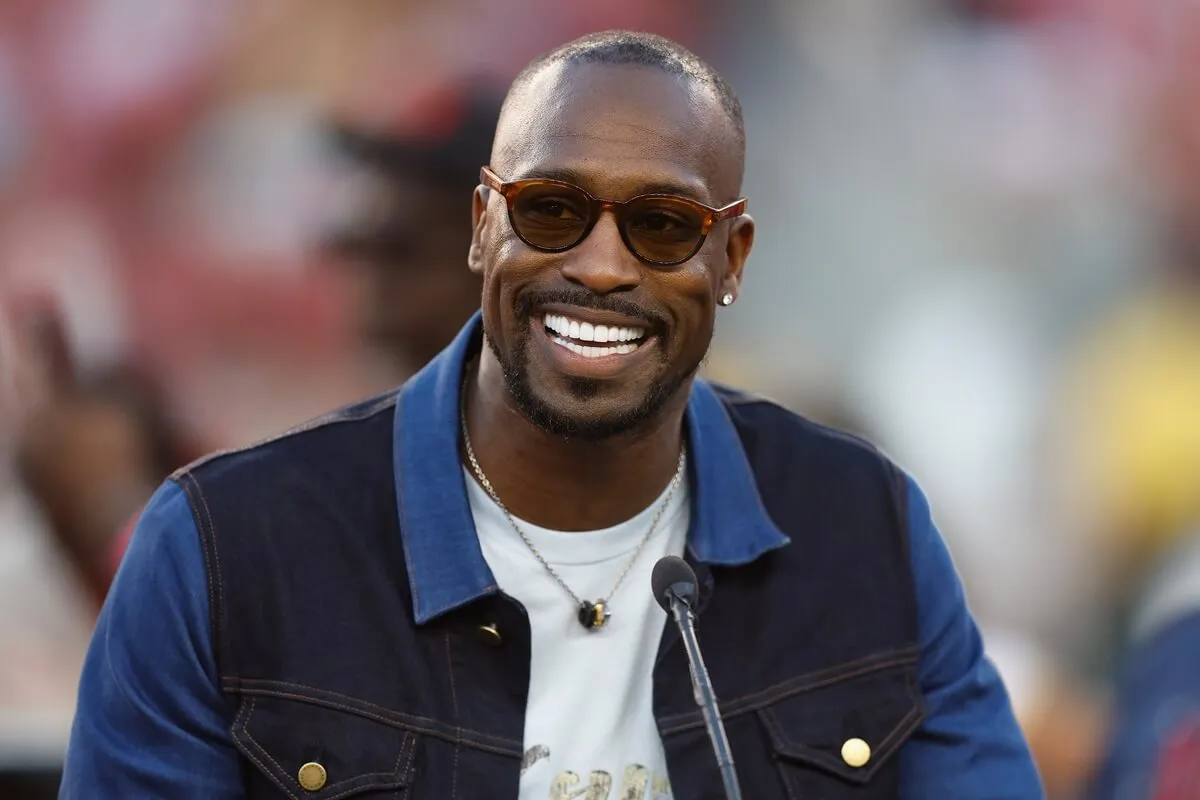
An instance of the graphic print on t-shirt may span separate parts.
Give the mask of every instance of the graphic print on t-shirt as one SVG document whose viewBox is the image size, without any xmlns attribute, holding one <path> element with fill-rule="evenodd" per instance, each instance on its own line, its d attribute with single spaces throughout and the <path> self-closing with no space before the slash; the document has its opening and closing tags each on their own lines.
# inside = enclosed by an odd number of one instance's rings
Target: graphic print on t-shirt
<svg viewBox="0 0 1200 800">
<path fill-rule="evenodd" d="M 559 772 L 551 782 L 547 800 L 672 800 L 668 776 L 655 773 L 641 764 L 631 764 L 625 770 L 616 792 L 612 794 L 613 778 L 609 773 L 602 770 L 591 771 L 585 779 L 575 772 L 567 771 Z M 542 744 L 528 749 L 523 760 L 522 774 L 542 760 L 550 759 L 550 750 Z"/>
<path fill-rule="evenodd" d="M 667 492 L 631 520 L 608 529 L 584 532 L 552 531 L 521 520 L 511 521 L 467 472 L 463 474 L 482 552 L 501 590 L 522 605 L 530 624 L 530 674 L 524 726 L 525 753 L 521 765 L 519 800 L 672 800 L 664 749 L 653 710 L 654 664 L 667 617 L 648 590 L 654 563 L 663 556 L 683 554 L 690 517 L 686 482 L 676 491 L 649 540 L 645 538 Z M 602 629 L 586 629 L 578 623 L 576 602 L 529 551 L 531 543 L 580 598 L 605 598 L 614 616 Z M 615 595 L 612 589 L 628 566 L 628 572 Z M 513 529 L 513 521 L 528 540 Z"/>
</svg>

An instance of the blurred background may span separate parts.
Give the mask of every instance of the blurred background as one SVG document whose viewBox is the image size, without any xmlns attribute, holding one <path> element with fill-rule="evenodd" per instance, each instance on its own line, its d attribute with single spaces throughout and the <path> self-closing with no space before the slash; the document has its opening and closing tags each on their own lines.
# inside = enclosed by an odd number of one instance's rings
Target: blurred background
<svg viewBox="0 0 1200 800">
<path fill-rule="evenodd" d="M 1200 797 L 1200 638 L 1161 639 L 1200 611 L 1200 5 L 1188 0 L 677 0 L 556 3 L 527 0 L 0 0 L 0 798 L 53 797 L 89 633 L 139 507 L 169 471 L 208 451 L 250 443 L 335 406 L 398 384 L 446 344 L 478 303 L 479 287 L 466 269 L 470 199 L 507 83 L 530 58 L 580 34 L 616 27 L 659 32 L 688 46 L 731 78 L 745 106 L 749 148 L 746 194 L 760 230 L 741 298 L 721 315 L 708 375 L 763 393 L 803 414 L 871 438 L 917 478 L 929 495 L 1053 797 L 1168 798 Z"/>
</svg>

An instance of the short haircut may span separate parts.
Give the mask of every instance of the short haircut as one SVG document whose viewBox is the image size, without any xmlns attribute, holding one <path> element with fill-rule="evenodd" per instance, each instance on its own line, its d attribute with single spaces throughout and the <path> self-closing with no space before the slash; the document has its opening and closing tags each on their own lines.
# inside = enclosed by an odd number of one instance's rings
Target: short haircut
<svg viewBox="0 0 1200 800">
<path fill-rule="evenodd" d="M 645 66 L 690 79 L 710 88 L 716 95 L 723 109 L 733 126 L 740 157 L 744 157 L 745 131 L 742 107 L 734 89 L 712 66 L 679 44 L 659 35 L 621 30 L 614 30 L 587 35 L 570 42 L 535 59 L 520 72 L 511 85 L 505 105 L 543 69 L 556 64 L 600 64 Z"/>
</svg>

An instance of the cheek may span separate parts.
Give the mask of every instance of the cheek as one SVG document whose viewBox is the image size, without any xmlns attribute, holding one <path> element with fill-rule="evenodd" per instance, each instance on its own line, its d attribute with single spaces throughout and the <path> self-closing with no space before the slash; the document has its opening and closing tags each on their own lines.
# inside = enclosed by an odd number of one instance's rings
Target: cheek
<svg viewBox="0 0 1200 800">
<path fill-rule="evenodd" d="M 521 253 L 516 245 L 498 236 L 485 247 L 484 256 L 483 281 L 486 295 L 498 294 L 503 288 L 521 279 L 522 271 L 519 267 Z"/>
<path fill-rule="evenodd" d="M 516 335 L 514 313 L 516 296 L 541 270 L 527 263 L 528 253 L 515 237 L 509 238 L 502 232 L 485 243 L 483 255 L 482 284 L 482 306 L 485 331 L 491 340 L 497 343 L 503 343 Z"/>
<path fill-rule="evenodd" d="M 693 260 L 676 271 L 662 274 L 660 295 L 671 309 L 674 326 L 687 336 L 702 334 L 712 326 L 714 301 L 718 281 L 713 278 L 713 271 L 707 263 Z"/>
<path fill-rule="evenodd" d="M 669 308 L 672 319 L 672 335 L 667 344 L 667 351 L 680 361 L 690 363 L 702 358 L 710 346 L 714 332 L 715 313 L 714 309 L 715 285 L 708 264 L 689 262 L 684 269 L 665 275 L 661 288 L 664 305 Z"/>
</svg>

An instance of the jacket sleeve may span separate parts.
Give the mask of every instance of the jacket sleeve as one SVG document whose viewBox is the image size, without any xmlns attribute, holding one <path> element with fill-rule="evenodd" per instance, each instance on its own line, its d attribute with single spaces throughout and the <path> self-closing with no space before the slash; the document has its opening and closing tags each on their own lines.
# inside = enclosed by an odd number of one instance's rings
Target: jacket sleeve
<svg viewBox="0 0 1200 800">
<path fill-rule="evenodd" d="M 211 635 L 206 574 L 196 525 L 185 495 L 178 485 L 170 481 L 159 488 L 141 516 L 100 615 L 84 665 L 59 797 L 96 799 L 146 797 L 217 800 L 243 797 L 239 760 L 230 735 L 231 712 L 218 687 Z"/>
<path fill-rule="evenodd" d="M 964 590 L 946 545 L 932 519 L 928 502 L 915 481 L 908 480 L 908 522 L 920 645 L 919 681 L 928 716 L 901 752 L 901 797 L 907 800 L 941 797 L 965 800 L 1039 800 L 1045 795 L 1027 743 L 1015 719 L 1006 688 L 994 665 L 985 654 L 980 633 L 967 605 Z"/>
</svg>

